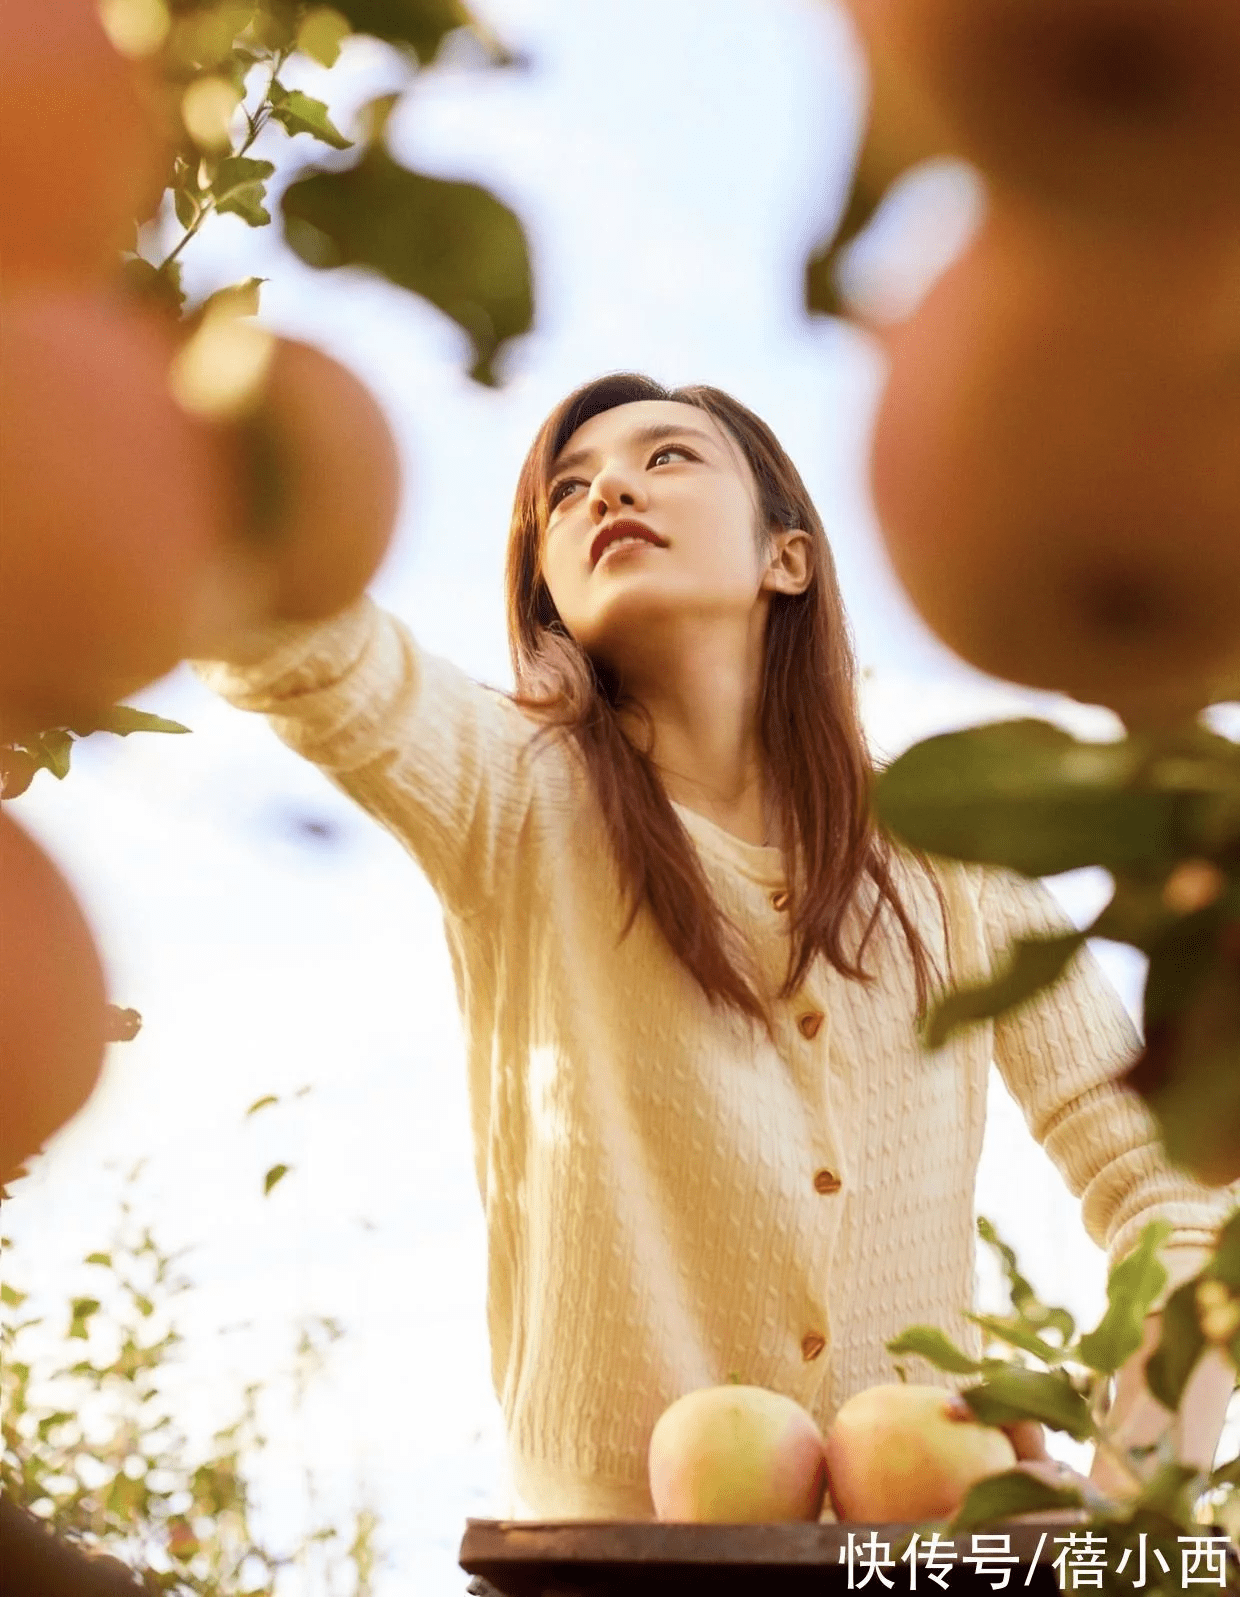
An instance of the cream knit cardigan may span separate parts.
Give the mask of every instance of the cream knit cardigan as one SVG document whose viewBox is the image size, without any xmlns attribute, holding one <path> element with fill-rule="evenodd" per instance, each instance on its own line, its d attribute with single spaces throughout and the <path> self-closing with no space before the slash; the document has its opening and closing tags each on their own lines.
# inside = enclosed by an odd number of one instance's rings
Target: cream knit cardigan
<svg viewBox="0 0 1240 1597">
<path fill-rule="evenodd" d="M 487 1302 L 493 1384 L 505 1417 L 513 1482 L 529 1512 L 544 1518 L 649 1518 L 645 1452 L 655 1419 L 681 1393 L 738 1377 L 792 1395 L 825 1426 L 848 1395 L 895 1376 L 884 1342 L 912 1323 L 932 1324 L 974 1350 L 974 1193 L 992 1056 L 1036 1136 L 1080 1199 L 1086 1231 L 1116 1261 L 1156 1215 L 1173 1221 L 1172 1280 L 1183 1277 L 1231 1204 L 1167 1168 L 1143 1105 L 1110 1080 L 1138 1042 L 1121 1003 L 1086 953 L 1052 994 L 927 1056 L 914 1042 L 911 961 L 889 914 L 867 954 L 873 985 L 846 980 L 819 958 L 794 996 L 775 1005 L 775 1040 L 705 999 L 644 910 L 622 940 L 626 911 L 602 822 L 575 749 L 552 737 L 531 748 L 534 723 L 505 697 L 419 650 L 403 624 L 365 598 L 326 623 L 269 627 L 195 672 L 236 706 L 266 714 L 278 734 L 402 841 L 441 899 L 467 1041 L 472 1142 L 489 1247 Z M 780 851 L 747 844 L 678 806 L 719 903 L 745 936 L 767 991 L 781 987 L 789 953 Z M 1046 890 L 1008 875 L 943 866 L 957 976 L 982 974 L 1018 931 L 1067 925 Z M 906 864 L 900 884 L 937 959 L 943 954 L 937 903 L 920 870 Z M 948 1381 L 912 1359 L 910 1380 Z"/>
</svg>

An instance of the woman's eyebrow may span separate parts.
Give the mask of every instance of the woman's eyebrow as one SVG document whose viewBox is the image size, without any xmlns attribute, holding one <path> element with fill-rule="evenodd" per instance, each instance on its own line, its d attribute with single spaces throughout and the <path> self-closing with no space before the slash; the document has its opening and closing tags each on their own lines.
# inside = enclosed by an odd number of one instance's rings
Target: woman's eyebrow
<svg viewBox="0 0 1240 1597">
<path fill-rule="evenodd" d="M 642 446 L 651 445 L 669 438 L 691 438 L 708 447 L 714 447 L 715 441 L 710 435 L 696 428 L 668 423 L 651 423 L 631 434 L 628 441 Z M 552 466 L 551 474 L 553 478 L 590 460 L 595 452 L 586 448 L 574 451 L 558 459 Z"/>
</svg>

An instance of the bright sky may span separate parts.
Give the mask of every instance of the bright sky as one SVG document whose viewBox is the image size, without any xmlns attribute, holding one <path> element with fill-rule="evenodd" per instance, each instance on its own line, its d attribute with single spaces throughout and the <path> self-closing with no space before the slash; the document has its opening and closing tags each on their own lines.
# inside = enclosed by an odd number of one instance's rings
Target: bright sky
<svg viewBox="0 0 1240 1597">
<path fill-rule="evenodd" d="M 459 1027 L 436 901 L 404 853 L 257 721 L 216 702 L 183 667 L 139 700 L 192 726 L 192 738 L 94 739 L 62 785 L 42 774 L 14 812 L 55 852 L 97 924 L 115 999 L 144 1013 L 140 1039 L 112 1050 L 103 1087 L 7 1208 L 5 1230 L 19 1243 L 10 1274 L 54 1303 L 93 1285 L 76 1261 L 108 1241 L 123 1167 L 147 1159 L 132 1199 L 198 1284 L 183 1313 L 188 1339 L 178 1402 L 191 1430 L 232 1414 L 242 1380 L 287 1367 L 300 1314 L 334 1315 L 346 1329 L 318 1398 L 296 1416 L 273 1404 L 269 1462 L 261 1467 L 263 1519 L 277 1538 L 299 1525 L 303 1465 L 313 1465 L 328 1509 L 347 1509 L 363 1477 L 376 1495 L 390 1559 L 378 1592 L 458 1597 L 466 1582 L 455 1561 L 465 1517 L 506 1513 L 501 1423 L 489 1380 L 482 1220 L 472 1173 Z M 496 684 L 509 685 L 500 579 L 516 469 L 544 413 L 582 379 L 630 366 L 670 382 L 709 381 L 731 390 L 770 422 L 808 479 L 832 539 L 863 665 L 870 735 L 887 754 L 934 730 L 1019 713 L 1052 713 L 1087 735 L 1107 735 L 1110 716 L 997 685 L 958 664 L 922 629 L 888 575 L 865 492 L 865 437 L 883 372 L 876 350 L 848 327 L 803 316 L 802 259 L 841 206 L 862 100 L 857 60 L 842 16 L 817 0 L 716 1 L 676 0 L 489 0 L 478 8 L 533 64 L 527 72 L 485 73 L 466 63 L 425 74 L 392 124 L 396 153 L 430 171 L 484 181 L 519 211 L 531 234 L 538 296 L 537 330 L 508 352 L 506 387 L 483 391 L 463 376 L 464 338 L 432 308 L 359 273 L 314 274 L 233 218 L 222 219 L 187 256 L 187 280 L 201 292 L 255 272 L 265 276 L 264 319 L 335 353 L 371 382 L 399 437 L 407 475 L 399 538 L 373 589 L 430 647 Z M 997 1087 L 977 1203 L 1016 1246 L 1042 1294 L 1087 1316 L 1101 1309 L 1103 1266 L 1062 1183 Z M 888 221 L 888 245 L 926 267 L 961 232 L 976 196 L 950 172 Z M 329 78 L 308 69 L 301 86 L 330 96 L 339 121 L 398 78 L 382 48 L 356 42 Z M 1113 949 L 1107 964 L 1130 1006 L 1139 994 L 1140 963 Z M 1075 915 L 1097 903 L 1101 884 L 1088 872 L 1062 889 Z M 279 1161 L 292 1172 L 264 1201 L 262 1173 Z M 282 1101 L 247 1122 L 244 1109 L 266 1092 Z"/>
</svg>

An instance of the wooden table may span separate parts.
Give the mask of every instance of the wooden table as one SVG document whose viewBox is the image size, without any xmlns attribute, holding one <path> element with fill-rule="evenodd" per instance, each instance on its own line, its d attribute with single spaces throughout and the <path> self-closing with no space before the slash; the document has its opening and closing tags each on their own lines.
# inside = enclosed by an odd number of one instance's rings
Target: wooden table
<svg viewBox="0 0 1240 1597">
<path fill-rule="evenodd" d="M 941 1571 L 945 1588 L 919 1563 L 914 1577 L 908 1562 L 882 1563 L 883 1555 L 895 1560 L 913 1525 L 843 1525 L 814 1523 L 728 1526 L 640 1522 L 520 1522 L 469 1519 L 458 1559 L 465 1572 L 481 1575 L 505 1597 L 745 1597 L 817 1597 L 853 1589 L 878 1597 L 883 1592 L 978 1593 L 1000 1589 L 1042 1597 L 1061 1588 L 1052 1562 L 1068 1544 L 1054 1539 L 1081 1529 L 1078 1521 L 1050 1520 L 993 1527 L 980 1542 L 967 1535 L 955 1538 L 955 1561 Z M 1105 1591 L 1128 1591 L 1126 1576 L 1106 1581 Z M 1005 1551 L 1017 1561 L 1004 1565 L 984 1555 Z M 851 1587 L 848 1565 L 849 1532 L 854 1554 Z M 981 1556 L 987 1568 L 966 1561 Z M 865 1546 L 875 1548 L 867 1561 Z"/>
</svg>

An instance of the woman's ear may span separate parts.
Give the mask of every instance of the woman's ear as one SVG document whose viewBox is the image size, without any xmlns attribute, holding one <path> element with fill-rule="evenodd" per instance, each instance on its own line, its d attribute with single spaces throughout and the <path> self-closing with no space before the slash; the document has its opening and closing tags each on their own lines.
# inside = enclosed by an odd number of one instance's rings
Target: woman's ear
<svg viewBox="0 0 1240 1597">
<path fill-rule="evenodd" d="M 767 565 L 761 583 L 761 590 L 795 595 L 803 592 L 808 587 L 812 572 L 810 535 L 799 529 L 778 529 L 772 532 Z"/>
</svg>

